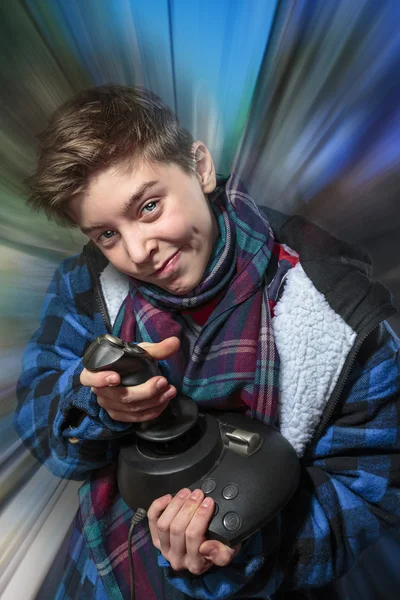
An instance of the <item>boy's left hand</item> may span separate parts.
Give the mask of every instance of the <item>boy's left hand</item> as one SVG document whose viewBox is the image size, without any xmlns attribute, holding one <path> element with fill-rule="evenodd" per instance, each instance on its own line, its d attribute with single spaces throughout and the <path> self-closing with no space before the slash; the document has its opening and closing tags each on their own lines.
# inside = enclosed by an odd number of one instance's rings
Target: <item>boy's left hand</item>
<svg viewBox="0 0 400 600">
<path fill-rule="evenodd" d="M 211 498 L 207 498 L 208 506 L 203 505 L 204 493 L 200 490 L 195 490 L 193 494 L 187 487 L 172 498 L 169 494 L 154 501 L 147 512 L 152 540 L 155 546 L 170 563 L 172 568 L 176 571 L 187 569 L 193 574 L 200 575 L 209 569 L 212 565 L 221 566 L 227 566 L 240 550 L 240 544 L 233 548 L 215 540 L 206 540 L 205 534 L 214 512 L 214 502 Z"/>
</svg>

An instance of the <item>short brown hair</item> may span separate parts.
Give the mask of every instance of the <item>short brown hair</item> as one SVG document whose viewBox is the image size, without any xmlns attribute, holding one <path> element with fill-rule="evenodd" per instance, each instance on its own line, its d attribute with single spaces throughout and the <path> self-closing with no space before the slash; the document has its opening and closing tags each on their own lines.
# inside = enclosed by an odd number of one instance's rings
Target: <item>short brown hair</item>
<svg viewBox="0 0 400 600">
<path fill-rule="evenodd" d="M 39 136 L 40 150 L 36 172 L 27 181 L 29 192 L 28 204 L 38 210 L 43 210 L 50 219 L 68 226 L 76 226 L 67 213 L 67 203 L 75 195 L 84 191 L 90 174 L 113 165 L 128 165 L 138 158 L 159 163 L 175 163 L 188 173 L 194 173 L 194 159 L 192 153 L 192 136 L 179 122 L 175 114 L 154 94 L 148 90 L 117 85 L 104 85 L 83 90 L 56 110 L 52 116 L 45 131 Z"/>
</svg>

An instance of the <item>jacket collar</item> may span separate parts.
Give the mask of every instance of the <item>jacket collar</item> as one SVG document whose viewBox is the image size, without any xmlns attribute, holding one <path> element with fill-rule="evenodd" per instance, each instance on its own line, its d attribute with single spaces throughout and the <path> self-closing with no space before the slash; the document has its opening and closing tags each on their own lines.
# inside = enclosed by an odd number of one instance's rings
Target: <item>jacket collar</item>
<svg viewBox="0 0 400 600">
<path fill-rule="evenodd" d="M 396 312 L 392 304 L 390 292 L 381 282 L 371 282 L 372 262 L 368 253 L 359 247 L 338 239 L 323 229 L 300 216 L 288 216 L 270 208 L 262 207 L 263 211 L 266 215 L 279 243 L 285 243 L 299 254 L 303 269 L 318 291 L 322 293 L 333 310 L 358 334 L 368 329 L 375 320 L 387 318 Z"/>
</svg>

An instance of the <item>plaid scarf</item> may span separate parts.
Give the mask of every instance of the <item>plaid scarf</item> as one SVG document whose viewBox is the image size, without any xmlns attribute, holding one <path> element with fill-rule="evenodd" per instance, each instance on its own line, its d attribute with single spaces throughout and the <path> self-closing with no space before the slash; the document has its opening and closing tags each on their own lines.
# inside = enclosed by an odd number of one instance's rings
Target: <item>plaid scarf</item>
<svg viewBox="0 0 400 600">
<path fill-rule="evenodd" d="M 172 357 L 160 363 L 160 370 L 177 388 L 194 399 L 204 409 L 231 409 L 241 407 L 248 416 L 272 425 L 277 425 L 279 359 L 272 332 L 267 280 L 267 269 L 274 245 L 274 238 L 267 221 L 236 176 L 232 175 L 224 186 L 219 186 L 209 199 L 219 225 L 219 236 L 202 282 L 185 298 L 173 296 L 153 286 L 134 281 L 114 325 L 113 334 L 128 340 L 157 342 L 175 334 L 181 341 L 181 349 Z M 92 474 L 80 490 L 80 519 L 82 531 L 110 598 L 118 600 L 128 597 L 129 583 L 127 552 L 127 540 L 129 523 L 132 513 L 120 497 L 116 482 L 116 465 Z M 172 597 L 171 587 L 167 596 L 163 574 L 150 557 L 155 553 L 146 521 L 136 527 L 133 543 L 136 599 L 159 600 Z M 204 325 L 200 329 L 187 313 L 188 309 L 198 307 L 210 301 L 220 295 L 220 301 Z"/>
<path fill-rule="evenodd" d="M 181 341 L 181 349 L 166 362 L 161 362 L 160 368 L 169 381 L 203 408 L 226 409 L 242 406 L 251 417 L 272 425 L 276 424 L 278 397 L 278 378 L 279 360 L 272 332 L 266 280 L 267 269 L 274 244 L 274 238 L 267 221 L 236 176 L 232 176 L 225 188 L 220 185 L 209 199 L 219 226 L 219 237 L 202 281 L 187 297 L 174 296 L 154 286 L 133 280 L 130 292 L 121 309 L 113 332 L 127 341 L 157 342 L 175 334 Z M 218 304 L 202 328 L 195 327 L 186 310 L 209 303 L 216 295 L 222 295 Z"/>
</svg>

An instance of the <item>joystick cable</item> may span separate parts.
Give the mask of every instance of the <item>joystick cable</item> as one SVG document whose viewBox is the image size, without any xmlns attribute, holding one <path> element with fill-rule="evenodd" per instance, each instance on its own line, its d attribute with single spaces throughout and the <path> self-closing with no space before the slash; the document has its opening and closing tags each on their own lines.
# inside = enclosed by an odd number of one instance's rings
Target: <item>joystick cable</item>
<svg viewBox="0 0 400 600">
<path fill-rule="evenodd" d="M 130 527 L 128 535 L 128 554 L 129 568 L 130 590 L 130 600 L 135 600 L 135 592 L 134 581 L 133 566 L 132 543 L 132 539 L 135 526 L 143 520 L 147 515 L 147 511 L 139 507 L 131 519 Z"/>
</svg>

